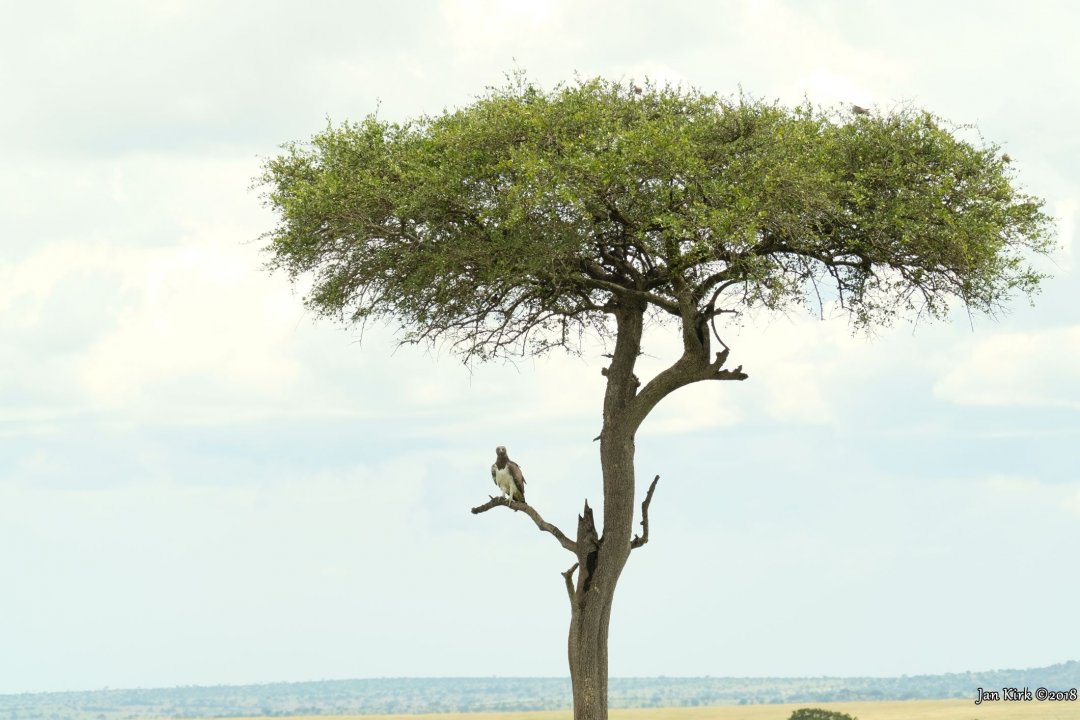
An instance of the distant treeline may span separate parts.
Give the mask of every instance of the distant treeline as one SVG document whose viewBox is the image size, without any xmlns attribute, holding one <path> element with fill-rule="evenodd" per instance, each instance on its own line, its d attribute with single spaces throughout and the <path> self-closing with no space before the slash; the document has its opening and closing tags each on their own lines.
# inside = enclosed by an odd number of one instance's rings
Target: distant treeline
<svg viewBox="0 0 1080 720">
<path fill-rule="evenodd" d="M 569 709 L 572 701 L 569 678 L 390 678 L 255 685 L 0 695 L 0 720 L 125 720 L 160 718 L 522 711 Z M 612 678 L 608 684 L 611 707 L 669 707 L 738 704 L 791 703 L 819 703 L 839 701 L 974 698 L 976 688 L 1026 687 L 1065 690 L 1080 686 L 1080 662 L 1073 661 L 1042 668 L 879 678 L 864 677 L 768 678 Z"/>
</svg>

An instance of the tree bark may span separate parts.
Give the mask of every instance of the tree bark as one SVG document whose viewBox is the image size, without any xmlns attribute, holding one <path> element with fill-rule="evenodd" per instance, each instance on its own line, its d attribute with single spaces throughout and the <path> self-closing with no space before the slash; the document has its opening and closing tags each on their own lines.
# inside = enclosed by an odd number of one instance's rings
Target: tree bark
<svg viewBox="0 0 1080 720">
<path fill-rule="evenodd" d="M 616 314 L 618 332 L 611 364 L 605 371 L 607 382 L 604 403 L 604 421 L 600 439 L 600 450 L 603 481 L 603 533 L 598 538 L 592 512 L 587 503 L 579 520 L 577 544 L 578 568 L 577 586 L 571 600 L 571 620 L 568 641 L 568 655 L 573 691 L 575 720 L 606 720 L 608 716 L 608 636 L 614 590 L 630 553 L 635 494 L 634 441 L 636 426 L 631 409 L 640 382 L 633 372 L 640 349 L 645 303 L 626 303 Z"/>
</svg>

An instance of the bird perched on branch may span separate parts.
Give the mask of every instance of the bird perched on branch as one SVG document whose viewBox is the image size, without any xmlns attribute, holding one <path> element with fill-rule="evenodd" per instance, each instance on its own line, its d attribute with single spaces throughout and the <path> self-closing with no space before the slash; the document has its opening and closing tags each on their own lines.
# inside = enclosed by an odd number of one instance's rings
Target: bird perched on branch
<svg viewBox="0 0 1080 720">
<path fill-rule="evenodd" d="M 852 104 L 852 111 L 857 115 L 866 115 L 870 114 L 870 110 L 855 104 Z"/>
<path fill-rule="evenodd" d="M 496 462 L 490 467 L 493 480 L 503 493 L 512 500 L 525 502 L 524 493 L 525 480 L 519 465 L 509 459 L 505 446 L 497 446 L 496 451 Z"/>
</svg>

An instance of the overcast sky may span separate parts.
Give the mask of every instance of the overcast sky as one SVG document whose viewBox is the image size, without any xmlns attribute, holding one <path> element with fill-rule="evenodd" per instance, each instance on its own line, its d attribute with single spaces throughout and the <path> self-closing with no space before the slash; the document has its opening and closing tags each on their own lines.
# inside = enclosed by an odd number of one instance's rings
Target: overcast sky
<svg viewBox="0 0 1080 720">
<path fill-rule="evenodd" d="M 1077 658 L 1079 573 L 1080 289 L 1073 256 L 1080 185 L 1079 5 L 1071 2 L 584 2 L 577 0 L 398 2 L 207 2 L 176 0 L 17 3 L 4 0 L 0 39 L 0 692 L 410 676 L 566 675 L 567 600 L 561 576 L 573 558 L 519 513 L 469 514 L 494 491 L 488 468 L 500 443 L 526 470 L 531 503 L 551 521 L 569 530 L 585 498 L 600 506 L 598 447 L 604 352 L 466 369 L 443 352 L 396 348 L 390 331 L 315 323 L 286 278 L 262 272 L 259 236 L 275 222 L 249 185 L 281 144 L 372 112 L 397 120 L 464 104 L 518 66 L 546 88 L 580 75 L 667 81 L 793 103 L 856 103 L 883 111 L 911 102 L 979 130 L 1010 153 L 1021 184 L 1056 217 L 1061 249 L 1045 267 L 1055 274 L 1032 309 L 1023 299 L 1000 321 L 977 317 L 852 337 L 845 320 L 759 315 L 725 337 L 749 381 L 693 386 L 665 400 L 638 433 L 638 483 L 662 474 L 651 512 L 651 543 L 633 554 L 616 595 L 611 632 L 612 675 L 898 675 L 1044 665 Z M 647 369 L 672 359 L 671 338 L 658 330 L 646 337 Z"/>
</svg>

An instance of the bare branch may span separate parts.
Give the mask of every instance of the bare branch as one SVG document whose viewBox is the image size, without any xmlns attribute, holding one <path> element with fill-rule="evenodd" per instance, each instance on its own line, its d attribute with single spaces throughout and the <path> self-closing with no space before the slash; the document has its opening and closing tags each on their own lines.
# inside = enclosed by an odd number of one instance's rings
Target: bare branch
<svg viewBox="0 0 1080 720">
<path fill-rule="evenodd" d="M 615 273 L 608 272 L 602 265 L 592 258 L 577 258 L 577 267 L 585 276 L 577 281 L 580 286 L 607 291 L 619 296 L 644 300 L 657 306 L 671 314 L 679 315 L 678 304 L 669 298 L 637 287 L 638 282 L 642 280 L 639 273 L 636 278 L 627 278 Z"/>
<path fill-rule="evenodd" d="M 722 370 L 730 351 L 726 348 L 717 354 L 712 362 L 698 353 L 691 353 L 689 349 L 673 364 L 653 377 L 634 398 L 632 407 L 635 428 L 641 423 L 656 404 L 669 394 L 680 388 L 693 383 L 706 380 L 744 380 L 748 378 L 741 365 L 732 370 Z"/>
<path fill-rule="evenodd" d="M 569 598 L 572 604 L 574 600 L 575 589 L 572 577 L 575 570 L 579 567 L 579 563 L 575 562 L 569 569 L 561 574 L 564 578 Z"/>
<path fill-rule="evenodd" d="M 590 277 L 579 281 L 582 285 L 592 288 L 609 291 L 617 295 L 630 298 L 645 300 L 671 314 L 675 315 L 679 314 L 678 304 L 670 299 L 658 294 L 629 287 L 610 280 L 598 277 Z"/>
<path fill-rule="evenodd" d="M 708 365 L 708 369 L 711 374 L 705 379 L 728 380 L 743 380 L 747 379 L 748 375 L 742 371 L 742 366 L 740 365 L 733 370 L 721 370 L 729 354 L 729 349 L 725 346 L 724 350 L 717 353 L 714 361 Z"/>
<path fill-rule="evenodd" d="M 715 318 L 720 314 L 726 313 L 737 314 L 737 311 L 731 310 L 719 310 L 709 313 L 709 322 L 714 336 L 719 343 L 723 346 L 725 350 L 729 349 L 727 345 L 722 340 L 716 327 Z"/>
<path fill-rule="evenodd" d="M 737 276 L 731 279 L 731 268 L 725 268 L 724 270 L 714 274 L 698 284 L 695 290 L 695 297 L 703 297 L 705 293 L 712 289 L 713 293 L 705 307 L 711 311 L 715 309 L 715 304 L 720 295 L 728 288 L 734 285 L 746 282 L 746 278 L 742 276 Z M 730 278 L 722 282 L 726 278 Z"/>
<path fill-rule="evenodd" d="M 499 505 L 508 506 L 511 510 L 524 512 L 532 519 L 540 530 L 552 534 L 564 548 L 577 555 L 577 544 L 571 540 L 558 528 L 552 524 L 545 521 L 536 510 L 526 503 L 513 501 L 501 496 L 491 496 L 489 501 L 480 506 L 474 507 L 470 510 L 474 514 L 483 513 Z"/>
<path fill-rule="evenodd" d="M 596 245 L 597 251 L 600 256 L 618 270 L 620 271 L 625 279 L 636 284 L 642 280 L 642 275 L 632 264 L 627 262 L 622 258 L 607 249 L 602 242 Z"/>
<path fill-rule="evenodd" d="M 660 476 L 656 475 L 654 479 L 650 485 L 645 498 L 642 504 L 642 519 L 641 524 L 643 528 L 641 537 L 635 535 L 630 544 L 631 549 L 639 548 L 648 542 L 649 530 L 648 510 L 652 499 L 655 488 Z"/>
</svg>

